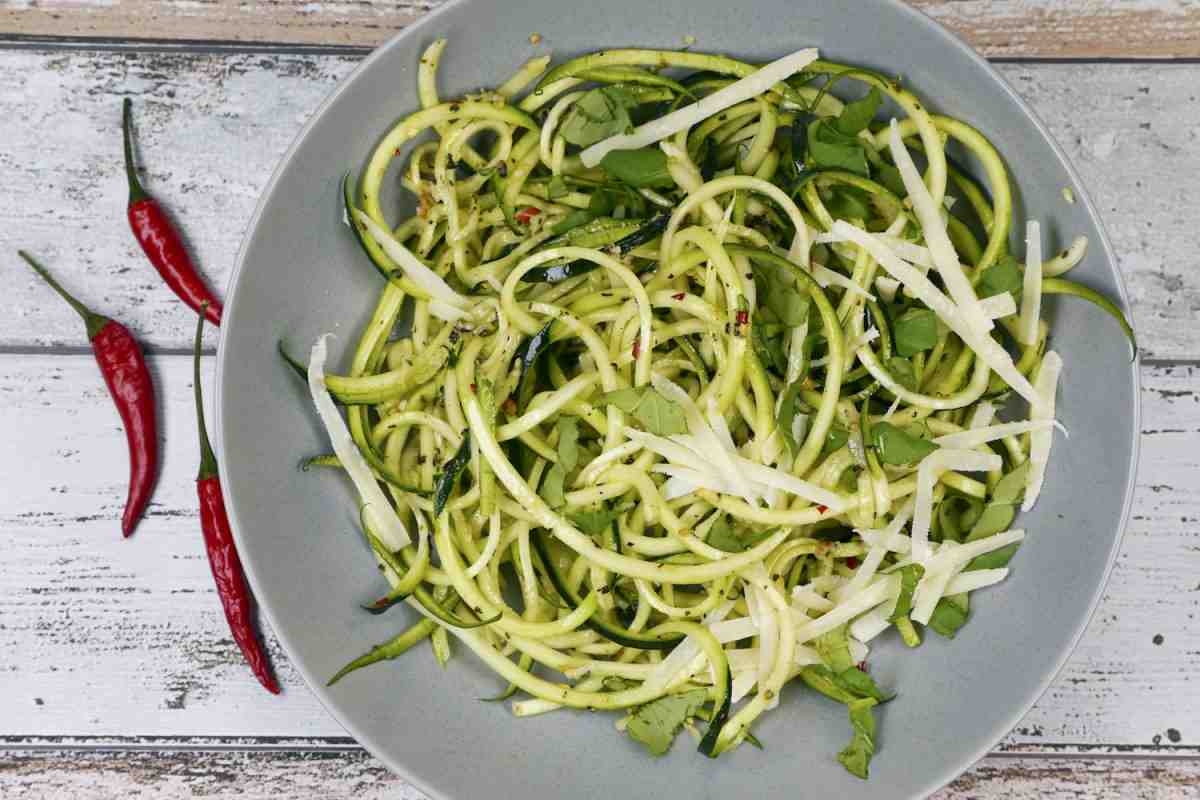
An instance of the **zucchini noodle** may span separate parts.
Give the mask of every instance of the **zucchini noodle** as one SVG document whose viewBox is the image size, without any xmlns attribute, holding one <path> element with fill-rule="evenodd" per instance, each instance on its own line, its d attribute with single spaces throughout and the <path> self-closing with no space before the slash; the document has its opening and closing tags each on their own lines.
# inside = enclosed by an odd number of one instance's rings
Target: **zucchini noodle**
<svg viewBox="0 0 1200 800">
<path fill-rule="evenodd" d="M 912 647 L 926 628 L 950 637 L 968 618 L 968 593 L 1000 582 L 1024 533 L 1010 530 L 1018 506 L 1032 504 L 1046 477 L 1061 359 L 1048 348 L 1041 296 L 1068 295 L 1097 304 L 1133 334 L 1118 307 L 1089 288 L 1058 277 L 1086 258 L 1086 239 L 1076 239 L 1043 264 L 1037 221 L 1030 221 L 1028 259 L 1009 255 L 1013 195 L 1004 161 L 982 132 L 949 116 L 931 115 L 914 93 L 879 73 L 822 60 L 809 49 L 764 66 L 697 52 L 610 49 L 551 66 L 549 57 L 531 59 L 495 89 L 448 100 L 437 89 L 441 39 L 424 53 L 417 74 L 421 107 L 384 134 L 357 183 L 347 176 L 342 197 L 348 232 L 383 279 L 375 310 L 345 375 L 325 371 L 323 338 L 310 368 L 283 354 L 309 380 L 336 448 L 304 465 L 346 468 L 361 492 L 363 536 L 388 583 L 365 608 L 379 614 L 405 601 L 424 618 L 336 675 L 401 654 L 429 636 L 441 661 L 453 635 L 507 683 L 515 715 L 528 718 L 562 707 L 623 711 L 618 727 L 659 753 L 682 727 L 706 721 L 699 749 L 711 757 L 751 741 L 756 720 L 778 706 L 783 685 L 799 682 L 846 704 L 857 733 L 838 759 L 861 778 L 874 751 L 862 715 L 889 698 L 861 667 L 871 640 L 891 629 Z M 381 196 L 393 172 L 418 204 L 412 217 L 389 219 Z M 979 181 L 946 157 L 951 138 L 983 165 Z M 995 418 L 1008 397 L 1033 404 L 1022 418 Z M 885 100 L 901 119 L 883 118 Z"/>
</svg>

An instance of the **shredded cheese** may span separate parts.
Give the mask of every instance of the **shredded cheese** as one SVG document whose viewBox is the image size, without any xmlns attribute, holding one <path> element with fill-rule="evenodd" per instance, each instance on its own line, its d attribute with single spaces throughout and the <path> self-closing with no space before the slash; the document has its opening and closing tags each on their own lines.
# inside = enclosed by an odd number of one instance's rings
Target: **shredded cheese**
<svg viewBox="0 0 1200 800">
<path fill-rule="evenodd" d="M 980 304 L 985 314 L 992 320 L 1003 318 L 1017 313 L 1017 305 L 1011 294 L 1004 292 L 981 300 Z"/>
<path fill-rule="evenodd" d="M 913 561 L 925 565 L 932 554 L 928 537 L 932 519 L 933 499 L 933 489 L 943 473 L 948 470 L 971 471 L 987 471 L 1001 468 L 1003 462 L 999 455 L 982 453 L 977 451 L 942 448 L 923 458 L 918 468 L 917 489 L 915 500 L 911 542 Z"/>
<path fill-rule="evenodd" d="M 407 546 L 411 541 L 408 533 L 389 501 L 384 495 L 371 469 L 352 438 L 347 426 L 326 387 L 324 367 L 327 358 L 326 335 L 319 336 L 311 351 L 307 377 L 310 391 L 319 417 L 325 427 L 334 451 L 359 493 L 364 507 L 362 512 L 368 517 L 383 543 L 394 551 Z"/>
<path fill-rule="evenodd" d="M 632 133 L 613 136 L 596 143 L 582 151 L 580 157 L 586 167 L 595 167 L 610 151 L 637 149 L 651 145 L 680 131 L 688 129 L 720 111 L 769 91 L 775 84 L 791 76 L 817 59 L 818 51 L 814 48 L 806 48 L 764 66 L 752 74 L 703 98 L 698 102 L 638 126 Z"/>
<path fill-rule="evenodd" d="M 1054 351 L 1048 351 L 1043 358 L 1037 377 L 1036 387 L 1038 398 L 1033 404 L 1030 419 L 1040 421 L 1053 420 L 1055 412 L 1056 393 L 1062 366 L 1061 357 Z M 1036 502 L 1043 485 L 1054 432 L 1048 428 L 1032 433 L 1030 439 L 1030 470 L 1022 510 L 1029 511 Z"/>
<path fill-rule="evenodd" d="M 1037 342 L 1041 312 L 1042 290 L 1042 250 L 1039 222 L 1032 221 L 1027 222 L 1026 241 L 1026 263 L 1024 272 L 1021 307 L 1017 325 L 1016 337 L 1023 345 L 1032 346 Z"/>
</svg>

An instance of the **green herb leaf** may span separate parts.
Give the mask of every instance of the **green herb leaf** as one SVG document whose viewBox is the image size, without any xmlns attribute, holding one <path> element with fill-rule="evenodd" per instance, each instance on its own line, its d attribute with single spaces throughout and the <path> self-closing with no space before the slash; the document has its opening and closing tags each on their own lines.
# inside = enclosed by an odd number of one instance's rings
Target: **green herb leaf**
<svg viewBox="0 0 1200 800">
<path fill-rule="evenodd" d="M 871 698 L 880 703 L 886 702 L 893 698 L 895 694 L 887 694 L 880 689 L 871 676 L 862 670 L 853 666 L 835 675 L 834 680 L 839 687 L 861 698 Z"/>
<path fill-rule="evenodd" d="M 889 618 L 890 622 L 895 623 L 903 619 L 907 619 L 912 610 L 912 602 L 915 589 L 924 573 L 924 568 L 916 564 L 912 564 L 900 569 L 899 573 L 901 577 L 901 591 L 895 609 Z"/>
<path fill-rule="evenodd" d="M 835 673 L 826 666 L 822 665 L 809 665 L 801 668 L 800 677 L 809 687 L 840 703 L 848 705 L 858 699 L 852 692 L 837 683 Z"/>
<path fill-rule="evenodd" d="M 851 741 L 837 756 L 839 762 L 852 774 L 864 780 L 868 778 L 870 760 L 874 754 L 876 729 L 872 708 L 877 704 L 873 698 L 857 699 L 849 705 L 849 717 L 854 732 Z"/>
<path fill-rule="evenodd" d="M 820 635 L 811 643 L 827 666 L 836 674 L 854 667 L 854 662 L 849 651 L 849 643 L 846 624 Z"/>
<path fill-rule="evenodd" d="M 637 105 L 637 98 L 618 86 L 604 86 L 587 92 L 573 104 L 564 117 L 558 131 L 567 142 L 583 147 L 588 146 L 611 136 L 626 133 L 633 127 L 628 110 Z"/>
<path fill-rule="evenodd" d="M 823 456 L 833 453 L 845 446 L 849 439 L 849 431 L 843 428 L 836 426 L 831 426 L 824 445 L 822 451 Z"/>
<path fill-rule="evenodd" d="M 914 436 L 887 422 L 880 421 L 872 426 L 871 437 L 871 445 L 875 450 L 883 463 L 891 465 L 904 465 L 917 462 L 939 448 L 929 440 Z"/>
<path fill-rule="evenodd" d="M 669 188 L 676 185 L 667 168 L 667 159 L 665 153 L 656 146 L 635 150 L 614 150 L 606 154 L 600 162 L 600 167 L 612 177 L 636 188 Z"/>
<path fill-rule="evenodd" d="M 787 367 L 787 357 L 784 351 L 784 335 L 787 329 L 782 325 L 767 323 L 756 317 L 751 324 L 751 341 L 756 355 L 765 368 L 774 370 L 780 373 L 786 373 Z"/>
<path fill-rule="evenodd" d="M 992 502 L 998 503 L 1019 504 L 1023 499 L 1031 465 L 1029 461 L 1025 461 L 1001 478 L 997 483 L 993 491 Z"/>
<path fill-rule="evenodd" d="M 770 310 L 779 323 L 791 327 L 801 325 L 807 320 L 811 299 L 808 293 L 799 288 L 791 271 L 769 262 L 754 262 L 752 266 L 758 296 L 763 303 L 765 308 Z"/>
<path fill-rule="evenodd" d="M 845 185 L 839 185 L 829 190 L 827 194 L 822 198 L 829 212 L 836 218 L 859 220 L 868 220 L 871 215 L 871 198 L 869 193 L 856 187 Z"/>
<path fill-rule="evenodd" d="M 621 512 L 602 507 L 578 512 L 568 515 L 569 519 L 584 533 L 590 536 L 599 536 L 607 534 L 611 523 L 620 516 Z"/>
<path fill-rule="evenodd" d="M 600 396 L 600 402 L 615 405 L 627 413 L 632 413 L 647 431 L 654 434 L 664 436 L 688 432 L 682 408 L 676 403 L 664 397 L 651 387 L 643 387 L 639 389 L 631 388 L 606 393 Z"/>
<path fill-rule="evenodd" d="M 564 488 L 566 475 L 562 467 L 558 464 L 553 464 L 543 477 L 539 490 L 539 494 L 551 508 L 559 508 L 565 504 L 565 495 Z"/>
<path fill-rule="evenodd" d="M 790 384 L 785 391 L 780 404 L 776 422 L 792 456 L 799 452 L 807 433 L 809 415 L 802 413 L 802 403 L 800 396 L 803 381 L 798 380 Z"/>
<path fill-rule="evenodd" d="M 462 443 L 454 455 L 447 461 L 435 482 L 434 505 L 434 518 L 439 517 L 444 510 L 450 496 L 465 468 L 470 459 L 471 453 L 471 444 L 470 429 L 465 429 L 462 435 Z"/>
<path fill-rule="evenodd" d="M 875 166 L 875 180 L 886 188 L 899 198 L 903 198 L 908 195 L 898 168 L 890 164 L 884 163 Z"/>
<path fill-rule="evenodd" d="M 635 388 L 626 388 L 602 394 L 599 398 L 600 402 L 606 404 L 615 405 L 622 411 L 626 413 L 632 413 L 636 408 L 642 399 L 643 391 Z"/>
<path fill-rule="evenodd" d="M 638 708 L 631 717 L 626 730 L 632 738 L 641 743 L 655 756 L 661 756 L 668 752 L 676 736 L 688 718 L 695 716 L 707 699 L 707 689 L 696 689 L 686 692 L 664 696 Z"/>
<path fill-rule="evenodd" d="M 968 617 L 968 611 L 948 598 L 942 598 L 937 604 L 929 622 L 929 627 L 942 636 L 948 638 L 954 638 L 957 632 L 965 623 Z"/>
<path fill-rule="evenodd" d="M 558 419 L 556 424 L 559 434 L 557 446 L 558 463 L 566 474 L 574 470 L 578 462 L 579 452 L 578 442 L 579 438 L 578 417 L 563 416 Z"/>
<path fill-rule="evenodd" d="M 843 134 L 854 135 L 867 128 L 877 113 L 882 99 L 878 89 L 872 87 L 867 95 L 861 99 L 850 103 L 845 106 L 834 124 L 837 130 Z"/>
<path fill-rule="evenodd" d="M 965 538 L 966 542 L 975 541 L 1008 530 L 1015 518 L 1017 505 L 1022 501 L 1031 463 L 1025 461 L 1001 479 L 993 491 L 992 501 L 987 505 Z M 1014 543 L 979 556 L 969 563 L 965 570 L 989 569 L 1005 567 L 1017 551 L 1020 543 Z"/>
<path fill-rule="evenodd" d="M 808 128 L 808 167 L 813 168 L 840 169 L 866 177 L 869 173 L 864 146 L 855 136 L 842 133 L 827 118 L 811 122 Z"/>
<path fill-rule="evenodd" d="M 569 193 L 569 188 L 561 175 L 556 175 L 551 178 L 547 184 L 547 195 L 548 199 L 553 200 L 557 199 Z"/>
<path fill-rule="evenodd" d="M 920 352 L 933 349 L 937 342 L 938 337 L 936 316 L 930 309 L 912 308 L 895 320 L 893 331 L 896 349 L 900 356 L 908 357 Z"/>
<path fill-rule="evenodd" d="M 1023 276 L 1022 271 L 1013 257 L 1009 255 L 999 259 L 996 263 L 984 270 L 980 277 L 979 288 L 979 297 L 984 298 L 1008 292 L 1019 292 L 1023 284 Z"/>
<path fill-rule="evenodd" d="M 898 382 L 905 388 L 911 391 L 916 391 L 917 387 L 917 382 L 915 370 L 910 360 L 900 356 L 893 356 L 888 359 L 887 366 L 888 370 L 894 379 Z"/>
<path fill-rule="evenodd" d="M 740 531 L 726 516 L 722 515 L 709 530 L 705 540 L 707 544 L 718 549 L 731 553 L 743 552 L 771 535 L 771 531 L 749 532 Z"/>
</svg>

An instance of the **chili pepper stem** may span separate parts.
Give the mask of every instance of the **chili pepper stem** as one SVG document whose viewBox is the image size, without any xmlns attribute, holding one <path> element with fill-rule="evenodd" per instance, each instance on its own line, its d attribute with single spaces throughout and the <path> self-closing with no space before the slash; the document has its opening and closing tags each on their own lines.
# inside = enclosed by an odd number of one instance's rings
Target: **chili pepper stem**
<svg viewBox="0 0 1200 800">
<path fill-rule="evenodd" d="M 131 127 L 131 119 L 132 103 L 129 98 L 125 98 L 123 102 L 122 125 L 125 165 L 129 186 L 129 198 L 128 205 L 131 206 L 138 202 L 149 199 L 149 196 L 138 180 L 134 166 Z"/>
<path fill-rule="evenodd" d="M 29 264 L 45 282 L 51 286 L 84 320 L 89 341 L 94 339 L 103 327 L 110 322 L 110 318 L 94 313 L 63 288 L 42 265 L 37 262 L 27 251 L 18 251 L 19 256 Z"/>
<path fill-rule="evenodd" d="M 200 362 L 203 328 L 208 303 L 202 303 L 197 326 L 194 347 L 194 391 L 199 432 L 201 458 L 199 470 L 197 477 L 198 481 L 218 476 L 218 467 L 207 432 L 204 413 L 201 383 Z"/>
</svg>

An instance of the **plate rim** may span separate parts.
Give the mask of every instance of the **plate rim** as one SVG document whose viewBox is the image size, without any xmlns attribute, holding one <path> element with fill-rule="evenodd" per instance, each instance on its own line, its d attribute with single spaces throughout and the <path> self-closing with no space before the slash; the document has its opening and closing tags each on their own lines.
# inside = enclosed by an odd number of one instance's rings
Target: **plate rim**
<svg viewBox="0 0 1200 800">
<path fill-rule="evenodd" d="M 1141 356 L 1138 350 L 1127 366 L 1131 378 L 1130 451 L 1121 510 L 1104 569 L 1073 632 L 1063 640 L 1053 666 L 1026 697 L 1012 705 L 1013 712 L 987 736 L 967 760 L 936 772 L 913 797 L 925 797 L 943 788 L 983 759 L 1017 726 L 1060 675 L 1096 614 L 1127 533 L 1137 482 L 1141 445 Z M 246 268 L 248 249 L 267 207 L 267 202 L 282 174 L 312 130 L 324 117 L 331 105 L 349 89 L 356 79 L 394 48 L 400 47 L 455 9 L 482 0 L 450 0 L 389 37 L 341 79 L 312 112 L 279 159 L 260 192 L 254 210 L 246 224 L 232 270 L 226 285 L 226 307 L 233 310 L 237 303 L 237 287 Z M 933 29 L 996 83 L 1036 129 L 1065 169 L 1076 197 L 1098 232 L 1098 245 L 1111 268 L 1122 308 L 1133 319 L 1127 283 L 1103 219 L 1075 166 L 1042 119 L 985 57 L 937 20 L 900 0 L 882 0 L 909 17 L 913 24 Z M 363 733 L 354 722 L 338 708 L 322 679 L 307 668 L 277 621 L 275 613 L 256 591 L 261 584 L 253 560 L 243 558 L 242 565 L 258 603 L 259 613 L 266 619 L 294 669 L 301 675 L 312 695 L 345 731 L 392 772 L 433 799 L 450 798 L 389 755 L 382 743 Z M 231 357 L 222 328 L 218 343 L 213 408 L 220 472 L 228 472 L 225 454 L 223 415 L 226 365 Z M 247 539 L 240 524 L 235 504 L 227 500 L 231 527 L 239 552 L 247 552 Z"/>
</svg>

